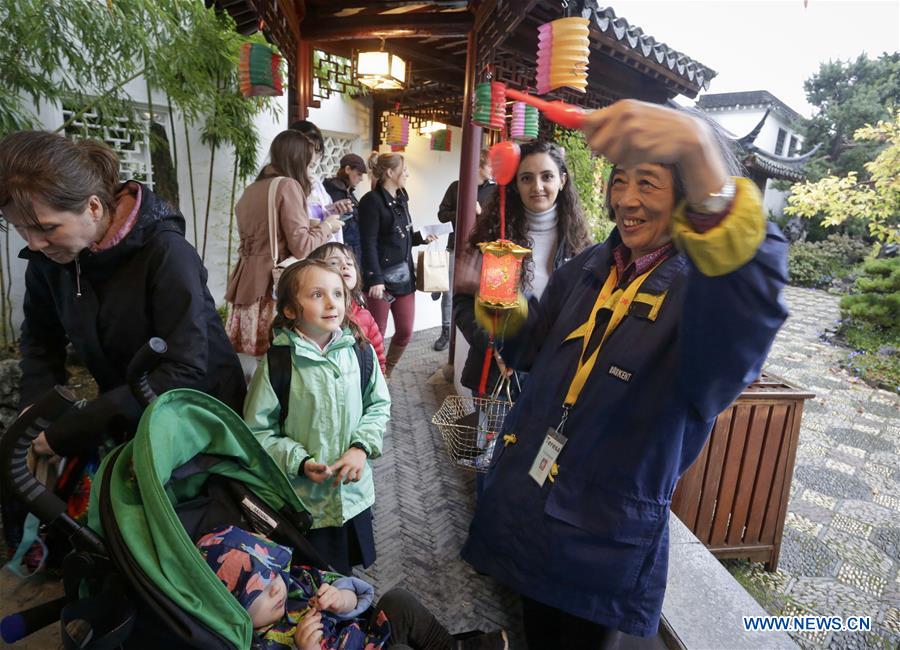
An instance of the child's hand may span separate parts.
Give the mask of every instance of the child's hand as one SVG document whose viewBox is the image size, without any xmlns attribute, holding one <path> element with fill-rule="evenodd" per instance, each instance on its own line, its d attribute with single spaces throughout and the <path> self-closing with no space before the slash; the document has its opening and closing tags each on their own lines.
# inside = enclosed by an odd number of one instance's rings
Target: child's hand
<svg viewBox="0 0 900 650">
<path fill-rule="evenodd" d="M 297 648 L 301 650 L 320 650 L 320 643 L 322 636 L 322 631 L 323 627 L 321 619 L 321 615 L 318 611 L 310 610 L 300 621 L 294 633 L 294 642 Z"/>
<path fill-rule="evenodd" d="M 333 484 L 334 488 L 342 482 L 345 484 L 359 481 L 362 475 L 366 465 L 366 453 L 357 447 L 351 447 L 332 465 L 327 469 L 332 473 L 337 475 Z"/>
<path fill-rule="evenodd" d="M 303 471 L 305 476 L 310 480 L 318 484 L 322 483 L 332 476 L 332 471 L 328 466 L 323 463 L 314 462 L 311 458 L 304 465 Z"/>
<path fill-rule="evenodd" d="M 316 595 L 311 601 L 319 611 L 328 611 L 337 614 L 345 614 L 352 611 L 356 608 L 358 602 L 356 595 L 352 590 L 335 588 L 333 585 L 322 583 L 319 588 Z"/>
</svg>

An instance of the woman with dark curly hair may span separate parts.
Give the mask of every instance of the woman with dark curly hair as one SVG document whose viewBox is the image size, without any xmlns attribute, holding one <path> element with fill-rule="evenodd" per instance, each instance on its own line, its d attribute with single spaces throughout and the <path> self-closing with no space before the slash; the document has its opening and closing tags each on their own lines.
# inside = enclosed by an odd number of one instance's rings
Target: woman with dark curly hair
<svg viewBox="0 0 900 650">
<path fill-rule="evenodd" d="M 506 238 L 532 251 L 523 264 L 525 293 L 540 299 L 552 272 L 591 244 L 583 211 L 561 148 L 551 142 L 537 141 L 521 146 L 521 157 L 514 183 L 498 190 L 493 199 L 478 218 L 469 239 L 470 254 L 479 255 L 477 244 L 499 239 L 499 191 L 506 191 Z M 477 325 L 474 312 L 475 297 L 472 292 L 459 291 L 453 300 L 455 322 L 470 346 L 460 382 L 474 392 L 478 392 L 483 360 L 489 341 L 487 333 Z M 493 364 L 487 385 L 492 388 L 498 377 L 498 371 Z"/>
</svg>

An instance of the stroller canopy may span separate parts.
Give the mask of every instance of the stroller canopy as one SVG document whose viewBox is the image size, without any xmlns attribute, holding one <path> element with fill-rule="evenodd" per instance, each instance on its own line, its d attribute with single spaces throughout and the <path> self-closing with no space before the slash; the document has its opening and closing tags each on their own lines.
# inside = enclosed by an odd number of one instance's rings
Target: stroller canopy
<svg viewBox="0 0 900 650">
<path fill-rule="evenodd" d="M 207 565 L 176 514 L 176 508 L 202 498 L 204 485 L 211 476 L 217 475 L 239 481 L 274 510 L 300 512 L 305 510 L 286 477 L 257 441 L 240 417 L 226 405 L 203 393 L 187 389 L 175 389 L 157 398 L 144 413 L 135 438 L 105 458 L 96 475 L 90 498 L 89 526 L 110 541 L 113 533 L 123 541 L 130 555 L 153 585 L 178 608 L 191 616 L 240 649 L 250 647 L 253 632 L 249 616 Z M 109 531 L 109 517 L 104 517 L 105 531 L 100 519 L 101 507 L 112 513 L 117 531 Z"/>
</svg>

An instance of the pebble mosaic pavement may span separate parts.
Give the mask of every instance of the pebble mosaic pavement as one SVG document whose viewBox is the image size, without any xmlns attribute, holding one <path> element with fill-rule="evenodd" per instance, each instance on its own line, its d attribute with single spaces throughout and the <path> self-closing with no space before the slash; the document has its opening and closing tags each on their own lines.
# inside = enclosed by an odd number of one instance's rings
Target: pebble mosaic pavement
<svg viewBox="0 0 900 650">
<path fill-rule="evenodd" d="M 800 647 L 811 649 L 895 649 L 900 647 L 900 431 L 900 396 L 868 386 L 838 366 L 847 351 L 825 340 L 839 317 L 838 298 L 821 291 L 790 287 L 785 296 L 792 314 L 779 334 L 766 365 L 766 371 L 817 395 L 805 405 L 778 572 L 766 573 L 760 564 L 732 561 L 725 563 L 771 614 L 841 616 L 871 616 L 873 629 L 867 633 L 840 632 L 792 635 Z"/>
</svg>

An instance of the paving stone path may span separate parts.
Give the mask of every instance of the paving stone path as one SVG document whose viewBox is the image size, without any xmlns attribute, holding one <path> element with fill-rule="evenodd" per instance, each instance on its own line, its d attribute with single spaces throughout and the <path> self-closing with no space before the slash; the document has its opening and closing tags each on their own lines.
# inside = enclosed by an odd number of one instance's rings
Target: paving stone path
<svg viewBox="0 0 900 650">
<path fill-rule="evenodd" d="M 440 331 L 434 330 L 418 331 L 389 382 L 392 399 L 392 420 L 385 438 L 384 456 L 374 462 L 376 497 L 374 512 L 377 559 L 373 566 L 358 575 L 372 582 L 380 595 L 394 586 L 402 586 L 416 594 L 453 633 L 476 629 L 491 630 L 503 627 L 514 631 L 521 627 L 518 597 L 486 577 L 477 574 L 458 557 L 474 508 L 475 473 L 451 464 L 436 428 L 430 425 L 431 417 L 452 389 L 439 370 L 448 354 L 435 352 L 430 348 Z M 514 634 L 511 640 L 514 648 L 524 648 L 524 642 Z"/>
<path fill-rule="evenodd" d="M 785 294 L 792 315 L 780 332 L 766 365 L 766 371 L 817 395 L 805 405 L 778 572 L 769 575 L 758 565 L 728 563 L 772 614 L 862 615 L 873 618 L 870 633 L 826 633 L 794 636 L 797 643 L 806 648 L 900 648 L 900 414 L 900 396 L 870 387 L 837 366 L 847 352 L 821 338 L 823 332 L 833 327 L 839 316 L 838 298 L 821 291 L 789 287 Z"/>
</svg>

